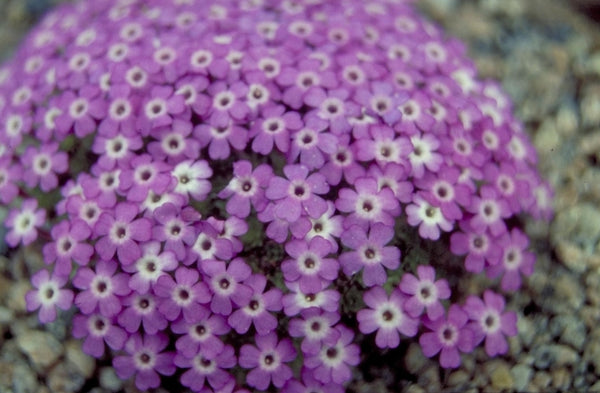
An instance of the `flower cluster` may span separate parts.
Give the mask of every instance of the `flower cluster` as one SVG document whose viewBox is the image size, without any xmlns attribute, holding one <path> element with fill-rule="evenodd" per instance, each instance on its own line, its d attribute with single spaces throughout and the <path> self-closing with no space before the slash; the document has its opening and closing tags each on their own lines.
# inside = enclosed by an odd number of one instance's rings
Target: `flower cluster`
<svg viewBox="0 0 600 393">
<path fill-rule="evenodd" d="M 532 274 L 534 258 L 515 217 L 524 214 L 549 218 L 552 193 L 535 170 L 536 154 L 511 109 L 510 102 L 495 82 L 480 81 L 460 42 L 449 38 L 416 14 L 410 0 L 223 0 L 210 2 L 187 0 L 97 0 L 65 6 L 49 14 L 29 36 L 12 61 L 0 68 L 0 203 L 9 206 L 6 243 L 13 248 L 35 242 L 40 231 L 46 268 L 32 275 L 33 290 L 27 294 L 27 306 L 44 324 L 56 319 L 56 309 L 76 308 L 72 335 L 82 339 L 84 351 L 95 358 L 110 355 L 120 378 L 134 377 L 138 389 L 159 387 L 161 376 L 175 375 L 181 384 L 197 392 L 227 392 L 276 388 L 283 392 L 342 392 L 360 359 L 358 336 L 373 339 L 378 348 L 397 348 L 402 340 L 418 340 L 427 357 L 439 356 L 441 367 L 458 367 L 461 354 L 482 343 L 490 357 L 507 352 L 507 336 L 516 335 L 516 313 L 504 310 L 504 297 L 489 289 L 481 296 L 451 293 L 443 263 L 434 256 L 409 260 L 406 239 L 426 251 L 438 244 L 464 260 L 463 276 L 480 272 L 500 280 L 502 291 L 518 290 L 522 276 Z M 349 297 L 359 294 L 358 305 L 348 307 Z"/>
</svg>

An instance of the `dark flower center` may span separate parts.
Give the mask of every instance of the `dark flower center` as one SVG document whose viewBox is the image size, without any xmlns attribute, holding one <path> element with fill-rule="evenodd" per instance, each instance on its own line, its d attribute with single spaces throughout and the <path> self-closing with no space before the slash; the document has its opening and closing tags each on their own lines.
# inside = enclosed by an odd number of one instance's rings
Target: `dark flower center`
<svg viewBox="0 0 600 393">
<path fill-rule="evenodd" d="M 321 330 L 321 325 L 318 321 L 314 321 L 311 325 L 310 327 L 313 332 L 317 332 Z"/>
<path fill-rule="evenodd" d="M 230 281 L 226 278 L 222 278 L 219 282 L 219 286 L 223 289 L 228 289 L 230 285 Z"/>
<path fill-rule="evenodd" d="M 188 290 L 184 289 L 180 289 L 178 294 L 181 300 L 186 300 L 190 298 L 190 294 L 189 294 Z"/>
<path fill-rule="evenodd" d="M 156 271 L 156 264 L 154 262 L 150 261 L 151 262 L 148 262 L 146 266 L 146 270 L 151 273 Z"/>
<path fill-rule="evenodd" d="M 207 331 L 205 326 L 201 324 L 197 324 L 195 328 L 195 332 L 196 332 L 198 336 L 203 336 Z"/>
<path fill-rule="evenodd" d="M 390 310 L 386 310 L 382 313 L 382 317 L 384 321 L 388 321 L 392 320 L 394 316 L 392 312 Z"/>
<path fill-rule="evenodd" d="M 316 222 L 318 223 L 315 223 L 313 228 L 315 232 L 319 233 L 323 230 L 323 226 L 320 222 Z"/>
<path fill-rule="evenodd" d="M 301 197 L 305 194 L 305 190 L 303 186 L 299 185 L 294 187 L 294 193 L 297 197 Z"/>
<path fill-rule="evenodd" d="M 150 305 L 150 303 L 148 299 L 144 298 L 139 301 L 139 307 L 142 309 L 147 309 Z"/>
<path fill-rule="evenodd" d="M 326 350 L 326 355 L 328 358 L 333 359 L 337 357 L 338 353 L 338 352 L 337 348 L 333 347 L 331 347 Z"/>
<path fill-rule="evenodd" d="M 454 335 L 454 334 L 453 330 L 447 327 L 443 330 L 442 335 L 444 339 L 449 341 L 449 340 L 453 339 Z"/>
<path fill-rule="evenodd" d="M 265 364 L 268 365 L 272 364 L 274 362 L 274 358 L 273 355 L 269 354 L 265 356 L 264 361 Z"/>
<path fill-rule="evenodd" d="M 376 253 L 374 249 L 369 247 L 365 250 L 364 254 L 367 259 L 373 259 L 375 257 Z"/>
<path fill-rule="evenodd" d="M 103 331 L 105 327 L 106 324 L 105 323 L 102 319 L 99 318 L 95 320 L 94 326 L 97 331 Z"/>
<path fill-rule="evenodd" d="M 363 211 L 368 212 L 372 211 L 374 207 L 372 203 L 373 202 L 368 201 L 364 201 L 362 207 Z"/>
<path fill-rule="evenodd" d="M 425 209 L 425 213 L 427 217 L 431 218 L 435 216 L 435 208 L 430 206 Z"/>
<path fill-rule="evenodd" d="M 244 181 L 242 185 L 242 189 L 244 192 L 248 192 L 249 191 L 252 189 L 252 185 L 250 181 Z"/>
<path fill-rule="evenodd" d="M 146 353 L 142 353 L 141 355 L 140 353 L 139 359 L 143 364 L 147 364 L 149 363 L 151 359 L 150 355 Z"/>
<path fill-rule="evenodd" d="M 430 288 L 426 287 L 422 287 L 420 291 L 420 294 L 422 298 L 426 299 L 430 297 L 431 295 L 431 293 Z"/>
<path fill-rule="evenodd" d="M 202 242 L 201 246 L 204 251 L 207 251 L 211 249 L 212 247 L 212 243 L 211 241 L 207 239 Z"/>
<path fill-rule="evenodd" d="M 64 241 L 62 245 L 62 250 L 65 252 L 69 251 L 71 249 L 72 245 L 72 244 L 68 239 Z"/>
<path fill-rule="evenodd" d="M 55 291 L 53 290 L 55 289 L 49 288 L 45 290 L 45 295 L 47 299 L 51 299 L 54 295 Z"/>
<path fill-rule="evenodd" d="M 486 326 L 490 328 L 494 326 L 495 324 L 495 319 L 492 315 L 489 315 L 485 318 L 484 322 Z"/>
<path fill-rule="evenodd" d="M 311 269 L 315 267 L 316 263 L 315 262 L 312 258 L 308 257 L 310 258 L 306 258 L 306 261 L 305 259 L 304 264 L 307 269 Z"/>
<path fill-rule="evenodd" d="M 104 293 L 108 288 L 108 286 L 106 282 L 104 281 L 99 281 L 96 286 L 97 291 L 100 293 Z"/>
<path fill-rule="evenodd" d="M 260 304 L 259 303 L 257 300 L 253 299 L 249 302 L 249 308 L 253 310 L 257 310 L 258 309 Z"/>
</svg>

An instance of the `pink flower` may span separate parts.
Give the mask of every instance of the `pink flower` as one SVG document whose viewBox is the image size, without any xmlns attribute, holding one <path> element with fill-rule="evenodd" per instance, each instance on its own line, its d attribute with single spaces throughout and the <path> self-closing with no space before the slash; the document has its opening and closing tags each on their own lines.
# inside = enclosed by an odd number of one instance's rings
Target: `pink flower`
<svg viewBox="0 0 600 393">
<path fill-rule="evenodd" d="M 25 297 L 27 311 L 33 311 L 40 308 L 38 316 L 41 323 L 53 322 L 56 318 L 56 307 L 67 311 L 73 303 L 73 291 L 61 288 L 68 282 L 68 277 L 54 274 L 51 276 L 47 270 L 40 270 L 32 276 L 32 284 L 35 289 L 28 292 Z"/>
</svg>

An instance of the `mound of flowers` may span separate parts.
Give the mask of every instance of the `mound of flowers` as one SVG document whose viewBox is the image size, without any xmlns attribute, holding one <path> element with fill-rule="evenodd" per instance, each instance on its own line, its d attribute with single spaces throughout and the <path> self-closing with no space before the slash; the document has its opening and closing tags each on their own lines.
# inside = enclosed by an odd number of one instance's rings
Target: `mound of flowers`
<svg viewBox="0 0 600 393">
<path fill-rule="evenodd" d="M 9 251 L 32 244 L 41 248 L 46 268 L 31 275 L 33 288 L 26 297 L 28 311 L 37 311 L 42 324 L 55 320 L 58 310 L 76 309 L 71 334 L 83 340 L 83 351 L 96 358 L 111 359 L 118 375 L 145 390 L 173 380 L 199 393 L 277 389 L 283 392 L 342 392 L 367 355 L 360 351 L 374 342 L 377 351 L 392 351 L 406 341 L 418 341 L 426 357 L 437 357 L 443 368 L 459 367 L 462 354 L 482 344 L 490 357 L 508 352 L 507 337 L 516 334 L 516 312 L 506 310 L 502 291 L 518 291 L 522 277 L 533 272 L 534 256 L 528 249 L 528 238 L 519 227 L 520 217 L 550 218 L 551 192 L 535 170 L 536 153 L 512 111 L 510 101 L 495 82 L 479 80 L 462 44 L 418 16 L 409 0 L 148 0 L 97 0 L 62 6 L 44 18 L 0 72 L 0 202 L 10 209 L 6 222 Z M 480 294 L 457 293 L 455 282 L 472 279 L 474 274 L 487 274 L 491 288 Z"/>
</svg>

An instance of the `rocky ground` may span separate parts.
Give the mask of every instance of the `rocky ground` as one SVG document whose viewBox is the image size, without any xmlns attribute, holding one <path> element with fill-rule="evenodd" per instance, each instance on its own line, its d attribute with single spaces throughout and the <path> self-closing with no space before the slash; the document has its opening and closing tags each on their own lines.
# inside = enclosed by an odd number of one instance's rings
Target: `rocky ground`
<svg viewBox="0 0 600 393">
<path fill-rule="evenodd" d="M 465 41 L 482 77 L 500 80 L 514 101 L 514 106 L 536 145 L 539 155 L 540 169 L 555 189 L 556 216 L 550 225 L 531 222 L 527 225 L 537 257 L 536 273 L 526 281 L 521 291 L 510 299 L 508 307 L 519 313 L 519 336 L 511 339 L 509 355 L 489 360 L 481 349 L 464 358 L 462 368 L 449 372 L 440 370 L 436 362 L 423 357 L 417 345 L 409 347 L 405 367 L 416 379 L 404 387 L 405 392 L 472 391 L 540 392 L 557 391 L 600 391 L 600 297 L 600 29 L 586 17 L 573 11 L 557 0 L 421 0 L 420 6 L 429 17 L 443 25 L 449 33 Z M 103 367 L 81 353 L 79 342 L 68 339 L 68 325 L 60 320 L 41 330 L 34 315 L 28 316 L 25 311 L 24 294 L 29 288 L 25 266 L 40 264 L 36 249 L 23 249 L 15 262 L 0 255 L 0 393 L 53 392 L 85 392 L 104 393 L 136 390 L 118 380 L 110 367 Z M 44 5 L 53 1 L 0 1 L 0 34 L 3 48 L 10 48 Z M 381 391 L 381 379 L 361 385 L 364 392 Z M 7 49 L 1 49 L 0 58 L 6 57 Z"/>
</svg>

